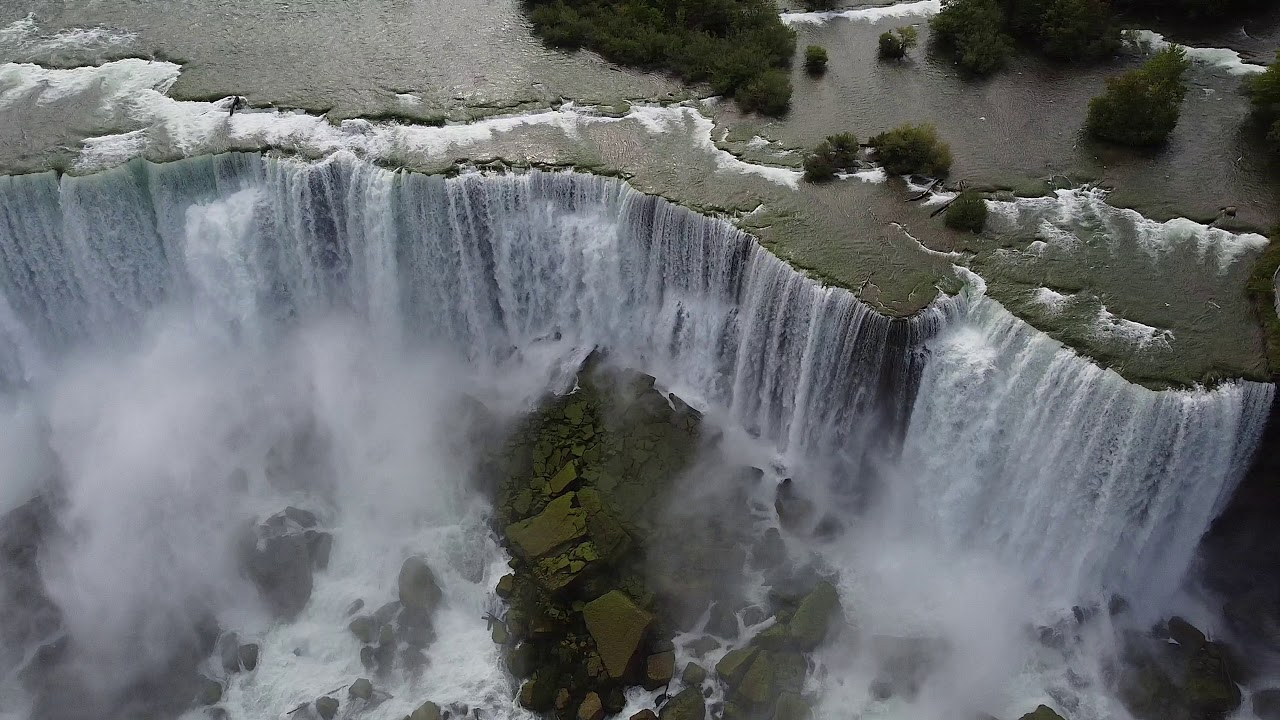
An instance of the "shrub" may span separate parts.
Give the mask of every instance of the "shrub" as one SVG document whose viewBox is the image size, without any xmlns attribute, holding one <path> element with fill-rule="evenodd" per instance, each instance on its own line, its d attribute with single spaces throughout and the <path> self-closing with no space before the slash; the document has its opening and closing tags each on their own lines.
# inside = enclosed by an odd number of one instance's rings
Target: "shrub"
<svg viewBox="0 0 1280 720">
<path fill-rule="evenodd" d="M 828 64 L 828 56 L 827 52 L 823 47 L 815 45 L 811 45 L 806 48 L 805 59 L 805 68 L 812 74 L 821 74 L 825 72 Z"/>
<path fill-rule="evenodd" d="M 1055 0 L 1044 13 L 1037 29 L 1037 34 L 1045 54 L 1055 58 L 1071 60 L 1097 58 L 1113 55 L 1121 48 L 1120 29 L 1114 25 L 1110 9 L 1105 0 Z"/>
<path fill-rule="evenodd" d="M 1280 52 L 1276 59 L 1264 72 L 1251 78 L 1245 86 L 1245 91 L 1252 103 L 1254 116 L 1264 127 L 1268 127 L 1267 139 L 1274 149 L 1280 150 Z"/>
<path fill-rule="evenodd" d="M 941 141 L 934 126 L 929 124 L 914 126 L 907 124 L 885 133 L 880 134 L 870 139 L 870 145 L 875 149 L 877 158 L 889 174 L 900 175 L 916 173 L 934 176 L 944 175 L 949 169 L 952 161 L 950 147 Z"/>
<path fill-rule="evenodd" d="M 795 54 L 795 32 L 782 23 L 771 0 L 545 0 L 526 0 L 522 1 L 536 33 L 550 46 L 569 49 L 590 48 L 613 62 L 642 68 L 670 70 L 690 82 L 709 81 L 717 92 L 735 97 L 740 90 L 753 85 L 755 90 L 776 89 L 776 81 L 759 83 L 769 70 L 789 67 Z"/>
<path fill-rule="evenodd" d="M 1186 93 L 1186 86 L 1183 77 L 1190 64 L 1183 49 L 1175 45 L 1159 52 L 1140 68 L 1108 80 L 1106 92 L 1090 101 L 1086 129 L 1094 137 L 1120 144 L 1135 146 L 1153 146 L 1164 142 L 1177 124 L 1181 105 Z"/>
<path fill-rule="evenodd" d="M 1004 20 L 1002 10 L 995 0 L 944 0 L 943 9 L 931 19 L 930 24 L 938 41 L 952 49 L 958 62 L 963 69 L 981 75 L 990 74 L 1003 66 L 1012 50 L 1012 40 L 1003 32 Z"/>
<path fill-rule="evenodd" d="M 766 115 L 775 116 L 785 115 L 789 109 L 792 86 L 787 73 L 781 70 L 770 69 L 737 91 L 735 98 L 743 109 L 749 112 L 759 112 Z"/>
<path fill-rule="evenodd" d="M 988 209 L 984 200 L 976 191 L 966 190 L 953 200 L 947 209 L 944 221 L 947 227 L 962 231 L 981 232 L 985 225 Z"/>
<path fill-rule="evenodd" d="M 803 165 L 805 179 L 810 182 L 820 183 L 832 180 L 838 171 L 850 171 L 857 167 L 859 147 L 856 136 L 850 133 L 842 133 L 830 136 L 817 145 L 812 153 L 806 157 Z"/>
<path fill-rule="evenodd" d="M 907 54 L 908 50 L 918 44 L 918 34 L 915 28 L 911 26 L 905 26 L 884 33 L 879 36 L 879 57 L 889 59 L 901 59 Z"/>
</svg>

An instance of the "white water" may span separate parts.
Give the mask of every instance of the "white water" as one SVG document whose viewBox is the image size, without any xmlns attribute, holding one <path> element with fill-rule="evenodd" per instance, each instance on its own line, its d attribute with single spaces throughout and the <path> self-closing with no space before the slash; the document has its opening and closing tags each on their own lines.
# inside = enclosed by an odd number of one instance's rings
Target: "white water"
<svg viewBox="0 0 1280 720">
<path fill-rule="evenodd" d="M 1271 387 L 1243 382 L 1208 392 L 1156 393 L 1130 385 L 1027 327 L 974 290 L 907 321 L 887 321 L 842 290 L 819 288 L 725 222 L 704 218 L 609 179 L 563 173 L 443 178 L 388 172 L 341 154 L 317 164 L 227 154 L 162 165 L 135 162 L 98 176 L 57 178 L 49 174 L 0 179 L 0 369 L 8 398 L 33 408 L 60 466 L 72 540 L 48 549 L 49 584 L 102 687 L 116 687 L 163 657 L 164 639 L 188 622 L 191 604 L 208 604 L 227 625 L 264 643 L 260 670 L 233 680 L 226 702 L 235 717 L 275 717 L 364 673 L 342 612 L 357 596 L 374 608 L 391 597 L 396 568 L 405 555 L 424 551 L 448 591 L 426 674 L 378 681 L 394 698 L 362 716 L 397 719 L 423 699 L 466 702 L 510 718 L 513 695 L 480 620 L 504 560 L 482 524 L 487 510 L 466 479 L 474 452 L 460 436 L 462 395 L 475 393 L 501 414 L 521 410 L 596 344 L 655 375 L 720 421 L 754 430 L 785 466 L 807 471 L 811 489 L 834 500 L 873 481 L 858 472 L 870 461 L 891 480 L 875 529 L 912 536 L 871 561 L 827 551 L 857 612 L 888 614 L 930 569 L 969 573 L 964 592 L 912 607 L 948 629 L 980 605 L 983 631 L 999 626 L 981 693 L 1002 689 L 1020 704 L 1045 692 L 1015 668 L 1020 622 L 1105 590 L 1129 591 L 1156 613 L 1161 589 L 1177 586 L 1199 536 L 1240 474 L 1270 399 Z M 272 513 L 288 502 L 316 505 L 337 538 L 331 568 L 320 573 L 311 604 L 294 624 L 270 625 L 234 571 L 225 545 L 241 518 Z M 273 445 L 309 427 L 325 448 L 295 493 L 268 482 L 265 459 Z M 240 494 L 229 480 L 236 467 L 249 471 L 249 488 Z M 865 584 L 892 560 L 883 594 Z M 955 699 L 962 685 L 933 689 Z"/>
</svg>

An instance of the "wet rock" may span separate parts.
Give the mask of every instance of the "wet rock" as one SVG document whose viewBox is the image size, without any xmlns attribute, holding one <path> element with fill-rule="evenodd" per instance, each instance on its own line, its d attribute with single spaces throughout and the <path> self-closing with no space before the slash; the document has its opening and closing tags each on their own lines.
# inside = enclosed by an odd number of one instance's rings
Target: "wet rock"
<svg viewBox="0 0 1280 720">
<path fill-rule="evenodd" d="M 423 559 L 418 557 L 409 557 L 402 565 L 398 578 L 399 592 L 399 600 L 405 609 L 429 615 L 436 607 L 442 598 L 443 594 L 432 571 Z"/>
<path fill-rule="evenodd" d="M 711 608 L 705 631 L 717 637 L 730 640 L 736 639 L 739 633 L 738 619 L 726 603 L 718 602 Z"/>
<path fill-rule="evenodd" d="M 372 646 L 365 645 L 360 651 L 360 658 L 362 665 L 366 669 L 371 670 L 376 667 L 375 650 Z"/>
<path fill-rule="evenodd" d="M 420 649 L 412 647 L 406 647 L 401 652 L 401 660 L 403 667 L 411 673 L 418 673 L 425 669 L 428 664 L 428 660 L 424 652 Z"/>
<path fill-rule="evenodd" d="M 206 709 L 205 714 L 209 720 L 230 720 L 231 717 L 229 712 L 223 707 L 218 706 L 216 707 L 210 707 Z"/>
<path fill-rule="evenodd" d="M 362 643 L 367 644 L 372 643 L 378 630 L 379 626 L 373 617 L 369 616 L 360 616 L 353 619 L 348 625 L 349 631 Z"/>
<path fill-rule="evenodd" d="M 763 608 L 753 605 L 746 608 L 742 611 L 742 620 L 744 625 L 748 627 L 753 627 L 765 621 L 768 617 L 768 613 Z"/>
<path fill-rule="evenodd" d="M 1280 688 L 1274 688 L 1255 692 L 1252 698 L 1252 708 L 1255 715 L 1261 720 L 1280 720 Z"/>
<path fill-rule="evenodd" d="M 439 705 L 433 702 L 427 701 L 422 704 L 409 715 L 407 720 L 441 720 L 442 713 Z"/>
<path fill-rule="evenodd" d="M 686 645 L 687 650 L 695 657 L 701 658 L 707 654 L 720 648 L 720 642 L 712 636 L 704 636 L 694 640 Z"/>
<path fill-rule="evenodd" d="M 583 614 L 588 630 L 596 644 L 600 656 L 609 675 L 615 679 L 622 678 L 636 653 L 643 637 L 653 619 L 651 615 L 640 608 L 622 591 L 614 590 L 586 604 L 583 609 Z"/>
<path fill-rule="evenodd" d="M 332 720 L 336 715 L 339 708 L 339 701 L 333 697 L 323 696 L 318 698 L 314 701 L 314 705 L 317 715 L 324 720 Z"/>
<path fill-rule="evenodd" d="M 631 716 L 630 720 L 658 720 L 658 715 L 654 713 L 654 711 L 650 709 L 644 709 Z"/>
<path fill-rule="evenodd" d="M 705 703 L 701 693 L 695 688 L 687 688 L 670 699 L 662 708 L 659 714 L 660 720 L 704 720 L 706 713 Z"/>
<path fill-rule="evenodd" d="M 238 658 L 241 668 L 247 671 L 253 671 L 256 667 L 258 663 L 260 649 L 258 644 L 254 643 L 241 644 L 237 650 Z"/>
<path fill-rule="evenodd" d="M 557 713 L 563 713 L 567 711 L 572 701 L 572 695 L 567 688 L 560 688 L 557 692 L 554 702 L 554 708 Z"/>
<path fill-rule="evenodd" d="M 603 720 L 605 713 L 600 696 L 594 692 L 589 692 L 579 706 L 577 714 L 578 720 Z"/>
<path fill-rule="evenodd" d="M 223 671 L 229 674 L 238 672 L 241 667 L 238 650 L 240 645 L 237 633 L 227 633 L 218 641 L 218 650 L 220 661 Z"/>
<path fill-rule="evenodd" d="M 690 662 L 686 666 L 681 676 L 681 680 L 685 685 L 693 687 L 701 686 L 705 681 L 707 677 L 707 670 L 697 663 Z"/>
<path fill-rule="evenodd" d="M 1181 617 L 1175 616 L 1168 621 L 1167 629 L 1169 637 L 1176 642 L 1179 646 L 1188 651 L 1195 651 L 1204 645 L 1207 639 L 1203 633 Z"/>
<path fill-rule="evenodd" d="M 1129 603 L 1124 597 L 1117 594 L 1112 594 L 1108 601 L 1108 613 L 1111 617 L 1115 617 L 1126 612 L 1129 608 Z"/>
<path fill-rule="evenodd" d="M 537 650 L 531 643 L 521 643 L 512 650 L 507 656 L 507 668 L 518 679 L 523 679 L 531 676 L 536 668 L 537 658 Z"/>
<path fill-rule="evenodd" d="M 626 707 L 626 697 L 621 687 L 614 686 L 605 693 L 603 697 L 603 703 L 606 713 L 613 714 L 619 713 Z"/>
<path fill-rule="evenodd" d="M 371 681 L 366 678 L 359 678 L 349 687 L 348 692 L 349 697 L 367 701 L 371 699 L 373 694 L 373 687 Z"/>
<path fill-rule="evenodd" d="M 753 551 L 753 557 L 757 566 L 763 569 L 772 569 L 782 564 L 787 558 L 786 544 L 777 528 L 768 528 L 755 545 Z"/>
<path fill-rule="evenodd" d="M 537 674 L 532 678 L 526 681 L 521 687 L 518 700 L 521 706 L 532 712 L 545 712 L 553 706 L 556 690 L 553 682 L 548 678 L 543 678 Z"/>
<path fill-rule="evenodd" d="M 197 702 L 202 705 L 214 705 L 221 701 L 223 692 L 223 688 L 221 683 L 214 679 L 202 676 L 200 682 L 197 698 Z"/>
<path fill-rule="evenodd" d="M 675 663 L 675 652 L 668 651 L 651 655 L 647 658 L 643 685 L 646 690 L 654 690 L 670 683 L 674 675 Z"/>
<path fill-rule="evenodd" d="M 759 652 L 753 661 L 736 688 L 735 698 L 740 698 L 753 705 L 761 705 L 766 703 L 774 697 L 775 668 L 771 654 L 766 652 Z"/>
<path fill-rule="evenodd" d="M 800 496 L 792 479 L 787 477 L 779 483 L 775 496 L 774 506 L 782 526 L 790 530 L 796 530 L 806 525 L 811 519 L 814 509 L 813 503 L 809 500 Z"/>
<path fill-rule="evenodd" d="M 1044 705 L 1039 705 L 1035 710 L 1022 716 L 1021 720 L 1064 720 L 1060 715 L 1050 708 Z"/>
<path fill-rule="evenodd" d="M 308 530 L 304 534 L 314 569 L 327 569 L 333 545 L 333 537 L 330 533 Z"/>
<path fill-rule="evenodd" d="M 358 612 L 363 608 L 365 604 L 363 599 L 358 599 L 349 605 L 345 613 L 346 616 L 351 616 Z"/>
<path fill-rule="evenodd" d="M 532 518 L 511 524 L 503 531 L 506 537 L 525 559 L 537 559 L 570 542 L 585 536 L 587 531 L 586 512 L 581 508 L 574 505 L 577 495 L 571 492 L 561 496 L 550 502 L 540 514 Z"/>
<path fill-rule="evenodd" d="M 1207 718 L 1224 717 L 1234 711 L 1242 702 L 1241 690 L 1232 679 L 1224 652 L 1216 643 L 1207 643 L 1194 653 L 1188 662 L 1187 675 L 1184 687 L 1187 703 L 1197 716 Z"/>
<path fill-rule="evenodd" d="M 509 599 L 514 592 L 515 584 L 515 577 L 512 573 L 502 577 L 498 582 L 495 588 L 495 594 L 502 599 Z"/>
<path fill-rule="evenodd" d="M 491 638 L 494 643 L 500 645 L 506 645 L 510 639 L 510 634 L 505 623 L 498 621 L 492 622 L 491 634 Z"/>
<path fill-rule="evenodd" d="M 374 621 L 377 627 L 380 627 L 391 622 L 401 610 L 403 605 L 398 601 L 390 601 L 379 607 L 372 615 Z"/>
<path fill-rule="evenodd" d="M 716 673 L 729 687 L 736 687 L 751 665 L 759 651 L 758 648 L 748 647 L 733 650 L 727 653 L 716 665 Z"/>
<path fill-rule="evenodd" d="M 784 692 L 778 698 L 774 706 L 772 720 L 812 720 L 812 711 L 808 703 L 797 692 Z"/>
<path fill-rule="evenodd" d="M 564 464 L 562 468 L 549 480 L 550 492 L 554 495 L 559 495 L 565 491 L 572 483 L 578 479 L 578 475 L 575 462 L 571 460 Z"/>
<path fill-rule="evenodd" d="M 825 640 L 833 618 L 840 612 L 840 603 L 837 591 L 829 582 L 822 581 L 802 600 L 794 615 L 788 624 L 788 634 L 797 648 L 805 652 L 810 652 L 817 648 Z"/>
<path fill-rule="evenodd" d="M 278 616 L 287 619 L 295 617 L 308 602 L 313 588 L 312 560 L 307 540 L 301 532 L 293 532 L 285 525 L 274 523 L 270 519 L 248 536 L 243 544 L 242 561 L 247 574 L 257 587 L 260 595 L 269 608 Z"/>
</svg>

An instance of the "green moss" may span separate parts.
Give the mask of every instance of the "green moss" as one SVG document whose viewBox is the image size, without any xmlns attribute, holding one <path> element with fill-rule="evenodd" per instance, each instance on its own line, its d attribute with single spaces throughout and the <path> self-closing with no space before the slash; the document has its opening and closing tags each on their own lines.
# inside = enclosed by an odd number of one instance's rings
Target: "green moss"
<svg viewBox="0 0 1280 720">
<path fill-rule="evenodd" d="M 526 558 L 539 558 L 561 546 L 585 535 L 586 531 L 586 513 L 580 508 L 574 506 L 575 493 L 568 493 L 550 502 L 542 513 L 535 517 L 509 525 L 504 534 Z"/>
<path fill-rule="evenodd" d="M 756 647 L 747 647 L 733 650 L 727 653 L 716 665 L 716 673 L 723 681 L 731 687 L 735 687 L 749 668 L 759 651 Z"/>
<path fill-rule="evenodd" d="M 706 708 L 701 692 L 696 688 L 690 687 L 677 694 L 664 705 L 659 714 L 660 720 L 704 720 L 706 713 Z"/>
<path fill-rule="evenodd" d="M 974 232 L 981 232 L 987 219 L 988 209 L 985 201 L 979 193 L 971 190 L 963 191 L 949 206 L 945 214 L 945 224 L 952 229 Z"/>
<path fill-rule="evenodd" d="M 789 635 L 797 648 L 806 652 L 816 649 L 825 639 L 832 620 L 840 612 L 840 603 L 837 591 L 829 582 L 823 581 L 817 584 L 812 592 L 803 599 L 789 623 Z"/>
<path fill-rule="evenodd" d="M 615 678 L 624 677 L 645 633 L 653 619 L 652 615 L 641 609 L 623 592 L 614 590 L 586 604 L 583 610 L 587 628 L 595 642 L 600 656 L 608 673 Z"/>
</svg>

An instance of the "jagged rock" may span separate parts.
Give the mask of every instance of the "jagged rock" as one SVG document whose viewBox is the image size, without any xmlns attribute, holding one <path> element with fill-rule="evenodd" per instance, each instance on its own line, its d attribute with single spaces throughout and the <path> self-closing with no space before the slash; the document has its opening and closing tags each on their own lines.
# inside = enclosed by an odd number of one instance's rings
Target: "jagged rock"
<svg viewBox="0 0 1280 720">
<path fill-rule="evenodd" d="M 370 700 L 373 694 L 373 687 L 371 681 L 366 678 L 359 678 L 349 687 L 348 691 L 349 697 L 361 699 L 366 701 Z"/>
<path fill-rule="evenodd" d="M 675 653 L 670 651 L 650 655 L 647 659 L 643 685 L 646 690 L 654 690 L 670 683 L 674 675 L 675 661 Z"/>
<path fill-rule="evenodd" d="M 312 563 L 314 568 L 323 570 L 327 568 L 331 554 L 333 543 L 333 536 L 329 533 L 309 530 L 304 533 Z"/>
<path fill-rule="evenodd" d="M 582 610 L 588 630 L 595 641 L 600 656 L 609 675 L 614 678 L 622 678 L 638 649 L 645 632 L 653 619 L 651 615 L 640 608 L 622 591 L 614 590 L 586 604 Z"/>
<path fill-rule="evenodd" d="M 422 704 L 409 715 L 407 720 L 441 720 L 442 713 L 439 705 L 433 702 L 427 701 Z"/>
<path fill-rule="evenodd" d="M 829 582 L 821 581 L 815 587 L 802 601 L 788 624 L 788 634 L 796 647 L 805 652 L 810 652 L 817 648 L 826 638 L 831 621 L 840 611 L 840 603 L 837 591 Z"/>
<path fill-rule="evenodd" d="M 278 517 L 283 516 L 283 518 L 290 520 L 297 524 L 304 529 L 315 527 L 318 523 L 316 516 L 312 513 L 289 505 Z"/>
<path fill-rule="evenodd" d="M 499 621 L 492 622 L 491 634 L 491 638 L 494 643 L 500 645 L 506 645 L 510 639 L 510 634 L 505 624 Z"/>
<path fill-rule="evenodd" d="M 240 643 L 237 633 L 227 633 L 218 641 L 218 651 L 222 668 L 228 674 L 239 672 L 241 665 L 238 651 Z"/>
<path fill-rule="evenodd" d="M 603 698 L 603 705 L 606 713 L 613 714 L 619 713 L 625 708 L 627 700 L 622 688 L 618 686 L 614 686 L 607 691 Z"/>
<path fill-rule="evenodd" d="M 720 642 L 712 636 L 703 636 L 687 644 L 686 647 L 694 657 L 701 658 L 707 654 L 720 648 Z"/>
<path fill-rule="evenodd" d="M 560 495 L 572 483 L 578 478 L 578 475 L 575 462 L 570 460 L 549 480 L 550 492 L 554 495 Z"/>
<path fill-rule="evenodd" d="M 314 705 L 317 715 L 324 720 L 332 720 L 336 715 L 339 708 L 339 701 L 333 697 L 323 696 L 318 698 L 314 701 Z"/>
<path fill-rule="evenodd" d="M 375 649 L 371 646 L 366 645 L 360 649 L 360 659 L 363 667 L 369 670 L 376 668 Z"/>
<path fill-rule="evenodd" d="M 515 577 L 512 573 L 502 577 L 498 582 L 495 588 L 495 594 L 502 599 L 509 599 L 513 595 L 515 587 Z"/>
<path fill-rule="evenodd" d="M 600 696 L 594 692 L 589 692 L 579 706 L 577 714 L 578 720 L 603 720 L 605 713 Z"/>
<path fill-rule="evenodd" d="M 1224 717 L 1239 707 L 1242 701 L 1241 691 L 1232 679 L 1223 649 L 1216 643 L 1207 643 L 1193 654 L 1189 660 L 1184 689 L 1188 705 L 1199 717 L 1210 718 Z"/>
<path fill-rule="evenodd" d="M 1252 708 L 1255 715 L 1261 720 L 1280 720 L 1280 688 L 1274 688 L 1255 692 L 1252 697 Z"/>
<path fill-rule="evenodd" d="M 402 650 L 400 655 L 402 664 L 406 669 L 412 673 L 419 673 L 427 667 L 428 659 L 421 649 L 414 647 L 407 647 Z"/>
<path fill-rule="evenodd" d="M 519 695 L 519 701 L 521 706 L 533 712 L 545 712 L 553 706 L 556 689 L 550 679 L 545 679 L 536 674 L 522 685 Z"/>
<path fill-rule="evenodd" d="M 770 701 L 775 695 L 775 668 L 772 655 L 766 652 L 759 652 L 737 686 L 735 697 L 740 698 L 753 705 L 761 705 Z"/>
<path fill-rule="evenodd" d="M 1044 705 L 1039 705 L 1035 710 L 1022 716 L 1021 720 L 1064 720 L 1060 715 L 1050 708 Z"/>
<path fill-rule="evenodd" d="M 362 643 L 367 644 L 374 642 L 375 635 L 379 628 L 379 625 L 372 616 L 360 616 L 355 618 L 347 625 L 352 634 Z"/>
<path fill-rule="evenodd" d="M 269 519 L 248 534 L 242 544 L 242 562 L 249 577 L 257 587 L 261 596 L 271 610 L 280 617 L 290 619 L 298 614 L 309 600 L 313 586 L 313 561 L 309 544 L 302 532 L 293 529 L 292 524 L 276 520 L 282 513 Z"/>
<path fill-rule="evenodd" d="M 738 621 L 736 616 L 725 602 L 717 602 L 711 608 L 708 621 L 705 628 L 706 632 L 720 638 L 732 640 L 737 638 L 739 631 Z"/>
<path fill-rule="evenodd" d="M 794 481 L 790 478 L 786 478 L 779 483 L 775 496 L 775 510 L 783 527 L 792 530 L 798 529 L 810 521 L 814 508 L 812 501 L 800 496 L 796 490 Z"/>
<path fill-rule="evenodd" d="M 1191 652 L 1200 648 L 1207 640 L 1203 633 L 1181 617 L 1175 616 L 1168 621 L 1168 629 L 1169 637 L 1176 642 L 1186 651 Z"/>
<path fill-rule="evenodd" d="M 223 690 L 222 683 L 209 677 L 201 676 L 197 700 L 200 705 L 214 705 L 221 701 Z"/>
<path fill-rule="evenodd" d="M 783 692 L 778 698 L 774 706 L 772 720 L 810 720 L 812 716 L 812 711 L 808 703 L 797 692 Z"/>
<path fill-rule="evenodd" d="M 587 516 L 587 526 L 588 534 L 599 556 L 607 562 L 615 562 L 624 556 L 631 544 L 631 538 L 615 515 L 608 508 L 602 496 L 596 489 L 584 488 L 577 493 L 579 504 Z"/>
<path fill-rule="evenodd" d="M 578 494 L 571 492 L 552 500 L 540 514 L 532 518 L 511 524 L 503 531 L 506 537 L 520 554 L 528 560 L 542 557 L 559 547 L 584 536 L 587 530 L 586 513 L 582 508 L 573 506 Z"/>
<path fill-rule="evenodd" d="M 241 668 L 247 671 L 253 671 L 256 667 L 258 663 L 260 649 L 258 644 L 254 643 L 241 644 L 237 650 L 238 659 Z"/>
<path fill-rule="evenodd" d="M 393 627 L 390 623 L 381 625 L 378 635 L 378 643 L 384 645 L 395 643 L 395 631 Z"/>
<path fill-rule="evenodd" d="M 743 624 L 747 627 L 753 627 L 762 623 L 769 617 L 768 613 L 762 608 L 755 605 L 746 607 L 742 612 L 741 617 Z"/>
<path fill-rule="evenodd" d="M 670 699 L 662 708 L 659 714 L 660 720 L 705 720 L 706 708 L 701 692 L 694 688 L 687 688 Z"/>
<path fill-rule="evenodd" d="M 748 647 L 733 650 L 729 652 L 717 663 L 715 668 L 718 676 L 730 687 L 736 687 L 751 665 L 759 651 L 758 648 Z"/>
<path fill-rule="evenodd" d="M 654 713 L 654 711 L 650 709 L 644 709 L 631 716 L 630 720 L 658 720 L 658 715 Z"/>
<path fill-rule="evenodd" d="M 364 607 L 365 603 L 363 599 L 357 599 L 347 608 L 345 615 L 349 617 L 360 611 Z"/>
<path fill-rule="evenodd" d="M 512 650 L 507 656 L 507 666 L 512 675 L 519 679 L 523 679 L 531 676 L 536 668 L 537 656 L 536 648 L 531 643 L 521 643 Z"/>
<path fill-rule="evenodd" d="M 429 615 L 442 599 L 443 595 L 434 575 L 425 561 L 418 557 L 410 557 L 403 562 L 398 579 L 399 601 L 405 609 Z"/>
<path fill-rule="evenodd" d="M 572 700 L 572 696 L 570 692 L 567 688 L 560 688 L 557 692 L 553 706 L 557 713 L 562 713 L 567 711 Z"/>
<path fill-rule="evenodd" d="M 373 655 L 373 660 L 378 671 L 384 673 L 390 669 L 394 664 L 396 650 L 397 646 L 393 639 L 389 642 L 381 643 L 374 648 Z"/>
<path fill-rule="evenodd" d="M 686 666 L 681 676 L 681 680 L 685 685 L 693 687 L 701 686 L 705 681 L 707 677 L 707 670 L 697 663 L 690 662 Z"/>
<path fill-rule="evenodd" d="M 210 720 L 230 720 L 230 713 L 224 708 L 219 706 L 206 708 L 205 713 L 206 717 Z"/>
</svg>

